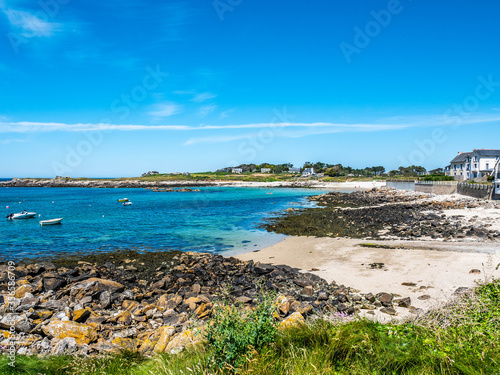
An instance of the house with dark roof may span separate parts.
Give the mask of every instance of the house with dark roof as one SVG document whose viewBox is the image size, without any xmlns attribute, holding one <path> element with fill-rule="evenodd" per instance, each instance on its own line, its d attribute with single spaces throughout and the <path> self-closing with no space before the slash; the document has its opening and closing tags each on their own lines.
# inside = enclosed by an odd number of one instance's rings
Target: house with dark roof
<svg viewBox="0 0 500 375">
<path fill-rule="evenodd" d="M 459 152 L 457 156 L 451 160 L 450 165 L 445 168 L 445 174 L 449 176 L 454 176 L 455 180 L 464 180 L 485 177 L 493 174 L 496 178 L 500 178 L 499 167 L 500 150 L 475 149 L 471 152 Z"/>
<path fill-rule="evenodd" d="M 475 178 L 482 177 L 494 174 L 495 178 L 499 178 L 500 176 L 498 174 L 499 170 L 498 161 L 500 157 L 500 150 L 474 149 L 470 156 L 471 160 L 471 178 Z"/>
<path fill-rule="evenodd" d="M 446 174 L 450 176 L 454 176 L 456 180 L 463 180 L 471 178 L 470 175 L 470 158 L 471 152 L 458 152 L 458 155 L 450 161 L 450 165 L 445 168 L 447 170 Z"/>
</svg>

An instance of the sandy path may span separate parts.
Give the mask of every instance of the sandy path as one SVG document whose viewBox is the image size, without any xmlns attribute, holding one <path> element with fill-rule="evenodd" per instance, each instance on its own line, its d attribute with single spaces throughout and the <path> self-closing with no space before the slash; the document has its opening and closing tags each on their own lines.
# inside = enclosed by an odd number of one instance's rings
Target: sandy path
<svg viewBox="0 0 500 375">
<path fill-rule="evenodd" d="M 500 277 L 500 270 L 495 271 L 495 267 L 500 263 L 500 243 L 486 242 L 398 241 L 366 241 L 357 239 L 302 237 L 288 237 L 281 242 L 257 252 L 238 255 L 237 258 L 275 264 L 286 264 L 309 272 L 312 268 L 320 270 L 312 272 L 327 280 L 355 288 L 364 293 L 388 292 L 411 298 L 413 306 L 426 309 L 447 300 L 458 287 L 471 287 L 476 282 L 492 276 Z M 357 245 L 367 242 L 371 243 L 386 244 L 400 249 L 365 248 Z M 374 269 L 369 266 L 370 263 L 385 263 L 382 269 Z M 404 281 L 418 284 L 414 287 L 403 286 Z M 406 315 L 406 309 L 397 308 L 400 316 Z M 431 299 L 423 300 L 417 299 L 423 295 L 429 295 Z M 387 320 L 389 316 L 377 316 L 381 320 Z M 473 269 L 479 270 L 480 274 L 469 273 Z"/>
</svg>

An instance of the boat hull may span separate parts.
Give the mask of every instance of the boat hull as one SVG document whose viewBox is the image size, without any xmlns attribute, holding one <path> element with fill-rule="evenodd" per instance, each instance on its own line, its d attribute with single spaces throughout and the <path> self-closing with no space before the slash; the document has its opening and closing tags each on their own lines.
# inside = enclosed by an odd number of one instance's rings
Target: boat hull
<svg viewBox="0 0 500 375">
<path fill-rule="evenodd" d="M 40 225 L 42 226 L 55 225 L 62 224 L 62 222 L 63 218 L 57 218 L 55 219 L 40 221 Z"/>
<path fill-rule="evenodd" d="M 19 213 L 13 214 L 12 217 L 7 218 L 10 220 L 26 219 L 33 218 L 36 216 L 36 213 L 32 212 L 30 212 L 25 214 Z"/>
</svg>

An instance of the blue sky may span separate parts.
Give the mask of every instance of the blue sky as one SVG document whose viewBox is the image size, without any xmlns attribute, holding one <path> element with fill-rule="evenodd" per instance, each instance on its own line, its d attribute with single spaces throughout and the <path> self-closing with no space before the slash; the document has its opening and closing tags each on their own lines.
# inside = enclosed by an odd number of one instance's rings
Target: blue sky
<svg viewBox="0 0 500 375">
<path fill-rule="evenodd" d="M 391 170 L 401 165 L 418 164 L 430 169 L 446 165 L 456 152 L 480 148 L 500 148 L 500 75 L 499 2 L 485 1 L 334 1 L 330 0 L 300 1 L 227 0 L 205 1 L 103 1 L 48 0 L 34 1 L 0 0 L 0 177 L 53 176 L 135 176 L 152 169 L 164 172 L 209 170 L 242 163 L 290 162 L 298 166 L 307 161 L 321 161 L 358 167 L 382 165 Z"/>
</svg>

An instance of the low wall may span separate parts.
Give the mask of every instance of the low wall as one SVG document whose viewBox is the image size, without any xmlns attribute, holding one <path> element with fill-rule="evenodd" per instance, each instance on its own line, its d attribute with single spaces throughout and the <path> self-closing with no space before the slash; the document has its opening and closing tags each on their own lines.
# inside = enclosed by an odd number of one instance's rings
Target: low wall
<svg viewBox="0 0 500 375">
<path fill-rule="evenodd" d="M 415 183 L 415 191 L 417 192 L 430 193 L 439 195 L 456 194 L 457 192 L 457 184 L 452 181 L 420 181 Z"/>
<path fill-rule="evenodd" d="M 460 194 L 477 198 L 489 199 L 491 196 L 491 192 L 493 188 L 492 184 L 477 184 L 463 183 L 459 183 L 456 191 Z"/>
<path fill-rule="evenodd" d="M 387 180 L 386 182 L 386 186 L 389 187 L 398 189 L 402 190 L 406 190 L 415 191 L 415 181 L 413 180 Z"/>
</svg>

